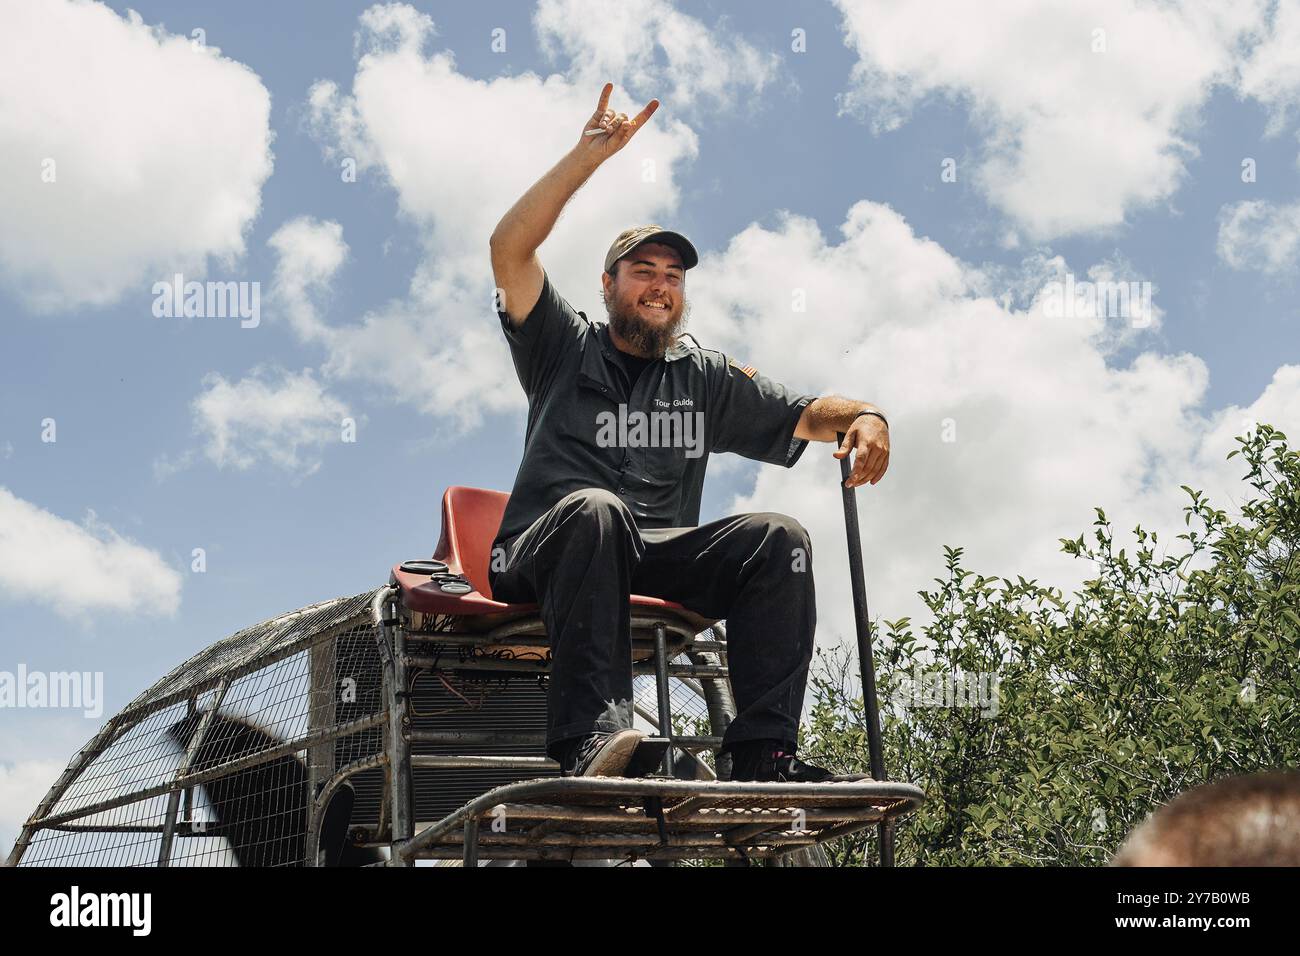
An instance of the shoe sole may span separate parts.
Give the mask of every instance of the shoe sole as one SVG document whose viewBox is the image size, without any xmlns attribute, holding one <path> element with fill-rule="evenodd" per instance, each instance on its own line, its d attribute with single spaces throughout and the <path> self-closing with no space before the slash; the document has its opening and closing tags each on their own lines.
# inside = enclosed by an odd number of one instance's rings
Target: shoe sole
<svg viewBox="0 0 1300 956">
<path fill-rule="evenodd" d="M 643 732 L 632 728 L 614 732 L 593 758 L 591 762 L 578 776 L 620 776 L 627 767 L 639 744 L 647 735 Z"/>
</svg>

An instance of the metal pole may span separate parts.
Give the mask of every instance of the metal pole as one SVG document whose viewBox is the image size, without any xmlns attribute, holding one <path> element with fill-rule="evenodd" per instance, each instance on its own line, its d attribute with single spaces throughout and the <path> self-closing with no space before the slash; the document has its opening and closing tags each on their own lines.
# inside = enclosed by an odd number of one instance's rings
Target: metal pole
<svg viewBox="0 0 1300 956">
<path fill-rule="evenodd" d="M 850 456 L 846 455 L 840 461 L 841 483 L 848 551 L 850 575 L 854 606 L 857 647 L 867 727 L 871 775 L 878 781 L 885 781 L 880 722 L 870 635 L 869 616 L 865 589 L 861 539 L 856 501 L 854 490 L 845 484 L 850 474 Z M 881 865 L 887 867 L 894 866 L 894 836 L 892 824 L 883 820 L 878 826 Z M 842 446 L 845 433 L 837 433 L 837 442 Z"/>
<path fill-rule="evenodd" d="M 717 773 L 695 753 L 684 745 L 690 740 L 686 738 L 677 738 L 683 744 L 682 751 L 685 756 L 695 764 L 697 776 L 700 770 L 704 771 L 707 778 L 717 779 Z M 659 718 L 638 704 L 634 704 L 634 713 L 642 717 L 659 731 Z M 721 737 L 716 738 L 720 746 Z"/>
<path fill-rule="evenodd" d="M 479 820 L 477 815 L 471 815 L 465 819 L 463 842 L 463 868 L 477 868 L 478 864 Z"/>
<path fill-rule="evenodd" d="M 205 738 L 211 723 L 223 703 L 230 684 L 226 678 L 218 685 L 210 707 L 202 714 L 191 738 L 182 762 L 176 773 L 176 778 L 183 779 L 192 769 L 194 761 Z M 169 792 L 166 816 L 158 858 L 158 867 L 163 868 L 169 867 L 175 829 L 182 794 L 184 787 Z M 191 698 L 186 716 L 192 717 L 195 712 L 195 701 Z M 186 822 L 192 824 L 192 819 L 187 815 Z"/>
<path fill-rule="evenodd" d="M 383 666 L 383 692 L 389 719 L 387 738 L 388 770 L 390 783 L 392 856 L 389 866 L 409 866 L 411 862 L 394 851 L 412 836 L 412 776 L 409 733 L 408 694 L 406 683 L 405 657 L 406 653 L 404 629 L 396 614 L 397 588 L 391 587 L 378 592 L 370 608 L 377 628 L 377 638 Z"/>
<path fill-rule="evenodd" d="M 657 622 L 654 627 L 655 659 L 655 672 L 659 717 L 659 734 L 669 740 L 669 745 L 665 751 L 663 768 L 668 777 L 674 776 L 673 733 L 670 692 L 668 681 L 668 667 L 665 632 L 665 628 L 662 622 Z"/>
<path fill-rule="evenodd" d="M 322 641 L 313 642 L 308 652 L 308 730 L 315 730 L 332 726 L 336 720 L 338 694 L 337 683 L 337 648 L 338 636 Z M 317 797 L 333 775 L 336 768 L 337 739 L 330 739 L 308 750 L 307 782 L 308 804 L 307 841 L 309 846 L 319 846 L 319 830 L 322 820 L 318 812 Z M 309 851 L 304 865 L 314 867 L 319 865 L 319 858 Z"/>
</svg>

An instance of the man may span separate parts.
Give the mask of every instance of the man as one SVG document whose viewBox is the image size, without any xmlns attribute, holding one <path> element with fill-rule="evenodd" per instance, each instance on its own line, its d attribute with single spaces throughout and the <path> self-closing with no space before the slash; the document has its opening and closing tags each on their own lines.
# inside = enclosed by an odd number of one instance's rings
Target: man
<svg viewBox="0 0 1300 956">
<path fill-rule="evenodd" d="M 723 738 L 734 780 L 823 781 L 833 775 L 794 756 L 815 627 L 815 603 L 809 537 L 798 521 L 776 513 L 741 514 L 697 526 L 707 454 L 727 451 L 790 468 L 810 441 L 828 441 L 847 433 L 834 457 L 855 454 L 849 486 L 879 482 L 889 462 L 888 427 L 883 415 L 867 402 L 796 394 L 747 366 L 680 334 L 686 318 L 685 274 L 699 259 L 687 238 L 654 225 L 626 230 L 606 254 L 602 282 L 609 323 L 594 323 L 572 308 L 552 285 L 536 254 L 568 200 L 599 165 L 623 147 L 659 106 L 653 99 L 634 120 L 606 108 L 613 84 L 607 84 L 577 144 L 505 214 L 491 237 L 491 259 L 501 307 L 498 312 L 529 407 L 525 447 L 510 501 L 493 545 L 489 579 L 498 600 L 540 603 L 553 654 L 548 700 L 547 750 L 567 775 L 619 775 L 643 734 L 633 729 L 629 594 L 638 593 L 671 599 L 702 615 L 728 621 L 730 675 L 738 712 Z"/>
<path fill-rule="evenodd" d="M 1186 791 L 1152 814 L 1132 832 L 1111 861 L 1111 866 L 1162 867 L 1300 866 L 1300 772 L 1288 770 L 1224 778 Z"/>
</svg>

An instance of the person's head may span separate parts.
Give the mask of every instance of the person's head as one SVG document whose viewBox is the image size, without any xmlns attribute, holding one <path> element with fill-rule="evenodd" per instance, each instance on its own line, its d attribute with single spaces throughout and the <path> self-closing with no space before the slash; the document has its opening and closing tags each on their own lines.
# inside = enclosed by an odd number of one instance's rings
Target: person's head
<svg viewBox="0 0 1300 956">
<path fill-rule="evenodd" d="M 1111 866 L 1300 866 L 1300 772 L 1286 771 L 1225 778 L 1187 791 L 1153 813 L 1131 833 L 1111 861 Z"/>
<path fill-rule="evenodd" d="M 612 331 L 641 355 L 660 359 L 685 327 L 690 308 L 685 295 L 685 272 L 697 262 L 693 247 L 681 236 L 661 230 L 656 234 L 657 226 L 624 232 L 611 248 L 602 278 L 602 297 L 605 303 Z M 650 239 L 638 238 L 648 232 Z"/>
</svg>

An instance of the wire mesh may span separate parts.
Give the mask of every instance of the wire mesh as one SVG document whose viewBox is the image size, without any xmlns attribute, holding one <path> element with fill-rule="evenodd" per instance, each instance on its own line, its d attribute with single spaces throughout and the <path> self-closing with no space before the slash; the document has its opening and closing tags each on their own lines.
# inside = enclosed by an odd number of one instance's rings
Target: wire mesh
<svg viewBox="0 0 1300 956">
<path fill-rule="evenodd" d="M 313 799 L 338 771 L 358 764 L 364 768 L 330 794 L 345 795 L 352 821 L 374 842 L 384 827 L 383 717 L 382 668 L 369 606 L 376 591 L 308 606 L 242 630 L 200 651 L 134 699 L 79 754 L 36 812 L 36 824 L 19 839 L 17 862 L 23 866 L 294 866 L 306 863 Z M 541 734 L 545 726 L 545 676 L 447 680 L 414 669 L 410 688 L 414 731 Z M 415 773 L 416 810 L 436 820 L 496 785 L 538 775 L 537 771 L 420 770 Z M 714 733 L 698 682 L 669 678 L 675 732 L 688 736 Z M 658 703 L 653 676 L 634 678 L 634 699 L 642 721 L 657 719 Z M 543 747 L 502 744 L 473 745 L 476 752 L 543 754 Z M 381 851 L 348 845 L 345 866 L 378 861 Z M 464 752 L 462 745 L 421 743 L 415 753 Z M 683 776 L 706 777 L 692 761 L 682 761 Z M 682 654 L 673 663 L 690 663 Z"/>
<path fill-rule="evenodd" d="M 144 692 L 107 724 L 109 729 L 74 758 L 62 790 L 57 785 L 38 810 L 39 819 L 18 861 L 22 866 L 300 865 L 305 861 L 310 795 L 335 769 L 382 749 L 379 727 L 348 727 L 362 718 L 381 712 L 378 669 L 349 667 L 375 647 L 375 632 L 368 613 L 372 592 L 310 606 L 245 629 L 201 651 Z"/>
<path fill-rule="evenodd" d="M 668 676 L 669 694 L 674 733 L 689 736 L 703 736 L 713 734 L 707 705 L 698 682 Z M 656 682 L 653 675 L 637 675 L 634 679 L 634 707 L 658 721 L 658 699 Z M 671 664 L 691 664 L 690 659 L 683 653 L 672 659 Z"/>
</svg>

